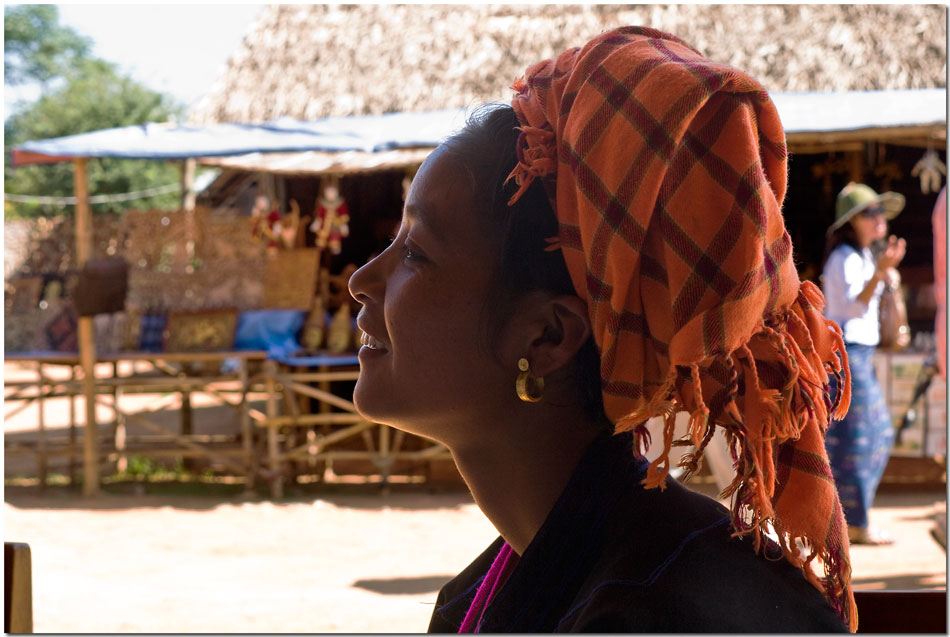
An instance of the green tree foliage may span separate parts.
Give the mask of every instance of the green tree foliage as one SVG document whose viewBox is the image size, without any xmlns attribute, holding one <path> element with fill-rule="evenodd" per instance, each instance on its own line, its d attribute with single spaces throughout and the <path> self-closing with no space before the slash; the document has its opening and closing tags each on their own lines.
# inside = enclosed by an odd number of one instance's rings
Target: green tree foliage
<svg viewBox="0 0 950 637">
<path fill-rule="evenodd" d="M 13 63 L 19 78 L 45 78 L 44 89 L 38 100 L 7 118 L 4 123 L 5 144 L 8 149 L 26 141 L 59 137 L 109 128 L 165 121 L 182 115 L 183 108 L 168 96 L 154 91 L 119 73 L 114 64 L 87 56 L 83 38 L 67 27 L 60 26 L 54 5 L 22 5 L 5 10 L 5 33 L 12 14 L 27 25 L 42 24 L 44 29 L 31 31 L 25 27 L 17 27 L 17 34 L 31 34 L 40 41 L 31 43 L 23 39 L 5 40 L 5 68 Z M 104 158 L 88 160 L 89 192 L 93 195 L 134 192 L 174 183 L 180 178 L 180 171 L 177 165 L 156 161 Z M 51 196 L 72 196 L 74 191 L 72 162 L 13 168 L 7 160 L 4 169 L 6 193 Z M 176 192 L 147 199 L 92 205 L 93 213 L 116 213 L 129 208 L 175 208 L 180 201 Z M 65 213 L 72 214 L 73 206 L 60 210 L 46 205 L 5 202 L 5 218 Z M 44 41 L 49 34 L 55 39 L 51 44 Z M 30 57 L 33 51 L 42 51 L 42 56 Z"/>
<path fill-rule="evenodd" d="M 56 78 L 67 75 L 73 60 L 88 58 L 91 43 L 89 39 L 58 23 L 58 8 L 54 5 L 28 4 L 4 9 L 4 33 L 5 61 L 4 65 L 5 83 L 15 85 L 33 82 L 44 84 Z"/>
</svg>

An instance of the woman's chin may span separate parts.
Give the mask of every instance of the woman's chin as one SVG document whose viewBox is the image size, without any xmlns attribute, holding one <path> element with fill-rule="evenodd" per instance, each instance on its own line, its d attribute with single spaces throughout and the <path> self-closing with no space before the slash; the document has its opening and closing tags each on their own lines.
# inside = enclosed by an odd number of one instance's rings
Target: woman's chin
<svg viewBox="0 0 950 637">
<path fill-rule="evenodd" d="M 392 405 L 383 405 L 376 401 L 373 395 L 360 397 L 359 386 L 354 392 L 354 403 L 357 413 L 368 421 L 378 424 L 385 425 L 407 433 L 438 441 L 441 437 L 439 431 L 432 431 L 410 415 L 403 413 L 398 413 L 394 410 Z"/>
<path fill-rule="evenodd" d="M 353 395 L 353 402 L 357 413 L 365 419 L 371 422 L 386 425 L 400 429 L 405 428 L 399 423 L 399 418 L 395 416 L 392 404 L 387 404 L 384 398 L 388 393 L 373 390 L 361 385 L 364 379 L 357 380 Z"/>
</svg>

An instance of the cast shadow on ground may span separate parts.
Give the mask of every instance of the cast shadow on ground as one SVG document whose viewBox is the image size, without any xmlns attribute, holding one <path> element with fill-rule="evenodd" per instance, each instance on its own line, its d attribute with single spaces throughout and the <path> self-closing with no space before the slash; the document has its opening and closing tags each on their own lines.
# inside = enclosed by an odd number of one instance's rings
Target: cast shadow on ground
<svg viewBox="0 0 950 637">
<path fill-rule="evenodd" d="M 16 486 L 8 484 L 4 486 L 4 501 L 11 506 L 24 509 L 89 510 L 113 510 L 166 507 L 179 510 L 208 511 L 220 506 L 253 505 L 266 502 L 275 507 L 295 505 L 318 505 L 322 503 L 341 508 L 364 510 L 392 509 L 422 511 L 461 507 L 472 504 L 473 500 L 469 492 L 461 488 L 447 489 L 433 489 L 423 485 L 390 485 L 389 491 L 382 491 L 378 485 L 351 485 L 341 484 L 309 485 L 280 500 L 272 500 L 266 493 L 266 487 L 248 495 L 241 484 L 226 485 L 189 482 L 154 482 L 128 481 L 102 485 L 100 495 L 83 497 L 79 486 L 48 485 L 42 492 L 37 486 Z"/>
<path fill-rule="evenodd" d="M 454 577 L 454 575 L 435 575 L 431 576 L 361 579 L 356 581 L 351 585 L 356 588 L 360 588 L 385 595 L 411 595 L 429 593 L 434 593 L 440 590 L 442 586 Z"/>
</svg>

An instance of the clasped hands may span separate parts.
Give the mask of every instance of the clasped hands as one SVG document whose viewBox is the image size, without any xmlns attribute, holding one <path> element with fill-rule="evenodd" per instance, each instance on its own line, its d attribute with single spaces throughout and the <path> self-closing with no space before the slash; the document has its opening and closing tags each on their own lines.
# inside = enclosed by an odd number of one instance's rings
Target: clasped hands
<svg viewBox="0 0 950 637">
<path fill-rule="evenodd" d="M 877 256 L 877 271 L 880 276 L 886 283 L 888 287 L 895 288 L 900 285 L 900 276 L 895 267 L 902 261 L 906 253 L 906 240 L 892 235 L 888 238 L 886 246 L 882 252 Z"/>
</svg>

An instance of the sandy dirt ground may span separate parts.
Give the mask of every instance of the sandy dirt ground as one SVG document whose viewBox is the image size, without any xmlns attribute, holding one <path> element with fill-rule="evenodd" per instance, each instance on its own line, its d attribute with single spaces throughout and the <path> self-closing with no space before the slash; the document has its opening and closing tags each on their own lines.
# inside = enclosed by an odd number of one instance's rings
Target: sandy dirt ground
<svg viewBox="0 0 950 637">
<path fill-rule="evenodd" d="M 418 485 L 394 485 L 387 494 L 367 485 L 301 489 L 281 502 L 240 496 L 239 489 L 181 495 L 159 486 L 119 483 L 94 498 L 82 498 L 74 488 L 52 487 L 40 495 L 34 487 L 6 486 L 4 494 L 3 539 L 31 544 L 35 632 L 72 633 L 202 633 L 425 632 L 439 587 L 471 561 L 497 534 L 465 491 L 437 490 Z M 897 541 L 893 547 L 852 547 L 855 587 L 867 589 L 946 588 L 946 553 L 930 536 L 935 511 L 946 502 L 945 490 L 880 492 L 871 520 L 890 531 Z M 37 413 L 30 408 L 4 423 L 5 436 L 14 438 L 35 425 Z M 47 411 L 48 427 L 61 430 L 68 421 L 63 410 L 52 404 Z M 5 459 L 5 476 L 30 469 L 24 457 Z"/>
<path fill-rule="evenodd" d="M 439 586 L 459 571 L 496 536 L 492 526 L 465 494 L 342 496 L 281 503 L 220 501 L 201 497 L 105 496 L 89 501 L 14 496 L 8 488 L 4 510 L 4 539 L 29 542 L 33 560 L 35 632 L 74 633 L 78 632 L 193 633 L 425 632 Z"/>
<path fill-rule="evenodd" d="M 418 488 L 394 489 L 389 495 L 368 492 L 311 497 L 278 503 L 223 498 L 110 494 L 87 500 L 65 493 L 30 494 L 31 489 L 6 488 L 4 510 L 4 539 L 29 542 L 33 557 L 35 631 L 67 633 L 87 632 L 194 633 L 425 632 L 438 588 L 462 568 L 496 536 L 493 528 L 465 493 L 429 493 Z M 943 493 L 923 493 L 882 494 L 873 513 L 876 522 L 892 531 L 898 542 L 892 547 L 852 547 L 856 589 L 946 588 L 945 553 L 929 535 L 935 504 L 945 500 Z"/>
</svg>

